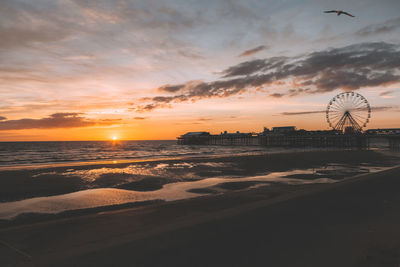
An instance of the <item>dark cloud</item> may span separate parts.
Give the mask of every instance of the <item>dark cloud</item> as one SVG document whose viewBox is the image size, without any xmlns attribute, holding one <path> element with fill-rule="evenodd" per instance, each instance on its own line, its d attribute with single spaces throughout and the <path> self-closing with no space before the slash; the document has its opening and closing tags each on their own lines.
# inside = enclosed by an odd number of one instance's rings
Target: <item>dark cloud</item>
<svg viewBox="0 0 400 267">
<path fill-rule="evenodd" d="M 83 117 L 81 113 L 56 113 L 45 118 L 37 119 L 33 119 L 27 118 L 15 120 L 0 120 L 0 130 L 10 130 L 33 129 L 42 129 L 61 128 L 65 128 L 86 127 L 98 125 L 111 125 L 115 124 L 115 120 L 107 121 L 97 121 L 93 120 Z"/>
<path fill-rule="evenodd" d="M 389 83 L 400 81 L 400 76 L 394 72 L 400 68 L 400 56 L 399 45 L 390 44 L 382 42 L 380 43 L 365 43 L 348 46 L 341 48 L 312 53 L 300 58 L 273 58 L 269 59 L 248 61 L 226 69 L 223 73 L 226 78 L 246 75 L 247 85 L 253 86 L 291 78 L 296 78 L 302 80 L 303 84 L 309 85 L 314 85 L 318 91 L 330 91 L 344 87 L 348 89 L 359 89 L 360 87 L 382 85 Z"/>
<path fill-rule="evenodd" d="M 294 89 L 289 89 L 286 94 L 288 96 L 292 97 L 303 94 L 308 93 L 312 93 L 312 90 L 309 88 L 298 88 Z M 308 84 L 303 82 L 302 85 L 306 85 Z"/>
<path fill-rule="evenodd" d="M 269 95 L 270 97 L 279 98 L 283 97 L 285 95 L 283 94 L 277 93 L 273 93 Z"/>
<path fill-rule="evenodd" d="M 379 72 L 368 74 L 359 73 L 352 71 L 340 71 L 330 70 L 323 73 L 320 78 L 316 79 L 314 82 L 318 89 L 316 90 L 327 91 L 332 91 L 338 88 L 342 88 L 350 90 L 354 90 L 359 89 L 362 87 L 385 85 L 392 83 L 400 82 L 400 76 L 390 73 L 390 69 L 386 72 Z"/>
<path fill-rule="evenodd" d="M 144 120 L 148 118 L 145 117 L 134 117 L 135 120 Z"/>
<path fill-rule="evenodd" d="M 0 121 L 6 120 L 8 118 L 1 116 L 0 117 Z"/>
<path fill-rule="evenodd" d="M 264 59 L 260 59 L 244 62 L 234 66 L 230 67 L 222 72 L 224 78 L 237 76 L 248 75 L 265 70 L 277 68 L 281 66 L 285 63 L 288 58 L 284 57 L 271 57 L 273 58 Z"/>
<path fill-rule="evenodd" d="M 139 113 L 149 112 L 155 110 L 153 109 L 161 108 L 165 108 L 170 107 L 169 105 L 164 103 L 159 103 L 155 102 L 151 104 L 139 105 L 131 109 Z"/>
<path fill-rule="evenodd" d="M 168 85 L 164 85 L 158 88 L 158 91 L 163 92 L 169 92 L 173 93 L 178 91 L 184 88 L 185 86 L 184 84 L 178 85 L 170 85 L 166 84 Z"/>
<path fill-rule="evenodd" d="M 400 17 L 397 18 L 388 20 L 382 23 L 370 25 L 363 28 L 357 31 L 356 34 L 357 35 L 361 37 L 364 37 L 372 35 L 382 34 L 387 33 L 391 33 L 396 30 L 400 29 Z"/>
<path fill-rule="evenodd" d="M 162 107 L 170 107 L 170 104 L 188 101 L 196 101 L 204 98 L 227 97 L 243 93 L 253 89 L 257 90 L 275 84 L 284 89 L 270 93 L 270 97 L 296 96 L 302 94 L 313 94 L 329 92 L 337 89 L 350 90 L 356 90 L 363 87 L 382 86 L 400 82 L 400 46 L 383 42 L 377 43 L 363 43 L 312 53 L 299 57 L 277 57 L 247 61 L 228 68 L 221 72 L 222 78 L 213 82 L 191 81 L 185 84 L 175 85 L 163 85 L 159 91 L 178 93 L 172 96 L 160 96 L 142 99 L 146 104 L 137 106 L 136 110 L 140 112 L 147 111 Z M 291 89 L 286 89 L 289 85 Z"/>
<path fill-rule="evenodd" d="M 242 57 L 245 56 L 249 56 L 257 53 L 261 51 L 266 49 L 268 47 L 264 45 L 261 45 L 256 47 L 245 51 L 238 56 Z"/>
<path fill-rule="evenodd" d="M 381 92 L 380 95 L 381 96 L 386 96 L 391 94 L 395 91 L 383 91 L 385 92 Z"/>
</svg>

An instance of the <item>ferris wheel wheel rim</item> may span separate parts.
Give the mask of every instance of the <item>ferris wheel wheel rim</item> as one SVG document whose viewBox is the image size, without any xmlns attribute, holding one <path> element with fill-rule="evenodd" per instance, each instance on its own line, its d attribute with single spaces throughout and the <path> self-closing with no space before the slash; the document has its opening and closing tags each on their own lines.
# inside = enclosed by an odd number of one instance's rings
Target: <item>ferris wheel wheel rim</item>
<svg viewBox="0 0 400 267">
<path fill-rule="evenodd" d="M 355 117 L 355 122 L 359 123 L 358 128 L 362 128 L 366 126 L 369 122 L 371 115 L 371 109 L 370 105 L 368 101 L 365 97 L 358 93 L 354 92 L 342 92 L 333 97 L 328 103 L 326 110 L 326 119 L 328 124 L 331 128 L 335 129 L 336 126 L 333 126 L 332 123 L 339 123 L 338 117 L 342 114 L 342 118 L 346 112 Z M 361 115 L 357 112 L 364 112 L 361 110 L 365 110 L 364 115 L 362 113 Z M 352 108 L 351 106 L 356 106 L 356 108 Z"/>
</svg>

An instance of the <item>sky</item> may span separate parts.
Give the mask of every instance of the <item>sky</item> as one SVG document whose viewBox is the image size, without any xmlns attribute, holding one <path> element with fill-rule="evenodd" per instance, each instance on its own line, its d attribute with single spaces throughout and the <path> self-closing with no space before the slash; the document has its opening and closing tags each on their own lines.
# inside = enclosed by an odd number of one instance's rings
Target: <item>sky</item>
<svg viewBox="0 0 400 267">
<path fill-rule="evenodd" d="M 160 140 L 173 139 L 187 131 L 207 131 L 218 134 L 223 131 L 260 132 L 266 127 L 294 125 L 298 128 L 312 130 L 329 128 L 324 113 L 330 100 L 339 93 L 354 91 L 364 96 L 372 107 L 371 119 L 366 128 L 400 128 L 400 0 L 281 0 L 215 0 L 211 1 L 179 0 L 95 0 L 0 0 L 0 141 L 87 140 L 108 140 L 114 137 L 126 140 Z M 355 15 L 354 19 L 345 15 L 327 14 L 322 11 L 340 9 Z"/>
</svg>

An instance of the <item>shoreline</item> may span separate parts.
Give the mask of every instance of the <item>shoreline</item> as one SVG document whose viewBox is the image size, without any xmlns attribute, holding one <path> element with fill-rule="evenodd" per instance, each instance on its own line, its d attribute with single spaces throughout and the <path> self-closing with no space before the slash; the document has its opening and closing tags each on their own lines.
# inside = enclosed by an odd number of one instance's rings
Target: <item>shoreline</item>
<svg viewBox="0 0 400 267">
<path fill-rule="evenodd" d="M 176 157 L 164 156 L 166 157 L 158 157 L 146 156 L 130 159 L 117 159 L 103 160 L 81 161 L 69 161 L 45 163 L 37 163 L 14 165 L 0 165 L 0 172 L 4 171 L 23 170 L 33 170 L 57 168 L 76 167 L 86 167 L 115 166 L 122 166 L 135 163 L 156 162 L 172 161 L 177 160 L 215 159 L 228 157 L 253 156 L 265 156 L 275 154 L 290 154 L 297 153 L 320 152 L 361 151 L 375 151 L 381 153 L 386 153 L 391 151 L 383 149 L 375 149 L 371 148 L 366 150 L 362 149 L 362 150 L 354 148 L 343 149 L 339 148 L 316 148 L 312 147 L 308 148 L 300 148 L 272 147 L 270 151 L 258 152 L 242 152 L 238 154 L 222 154 L 216 155 L 212 154 L 208 155 L 184 155 Z M 233 146 L 236 147 L 247 147 L 245 146 Z M 228 147 L 227 145 L 222 147 Z"/>
</svg>

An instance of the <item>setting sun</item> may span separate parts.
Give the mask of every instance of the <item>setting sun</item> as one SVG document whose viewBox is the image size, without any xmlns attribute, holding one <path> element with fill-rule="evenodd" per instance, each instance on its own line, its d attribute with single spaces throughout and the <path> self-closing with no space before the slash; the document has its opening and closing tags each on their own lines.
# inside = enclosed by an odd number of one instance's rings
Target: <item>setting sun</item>
<svg viewBox="0 0 400 267">
<path fill-rule="evenodd" d="M 112 139 L 113 140 L 117 140 L 119 138 L 117 136 L 113 136 Z"/>
</svg>

